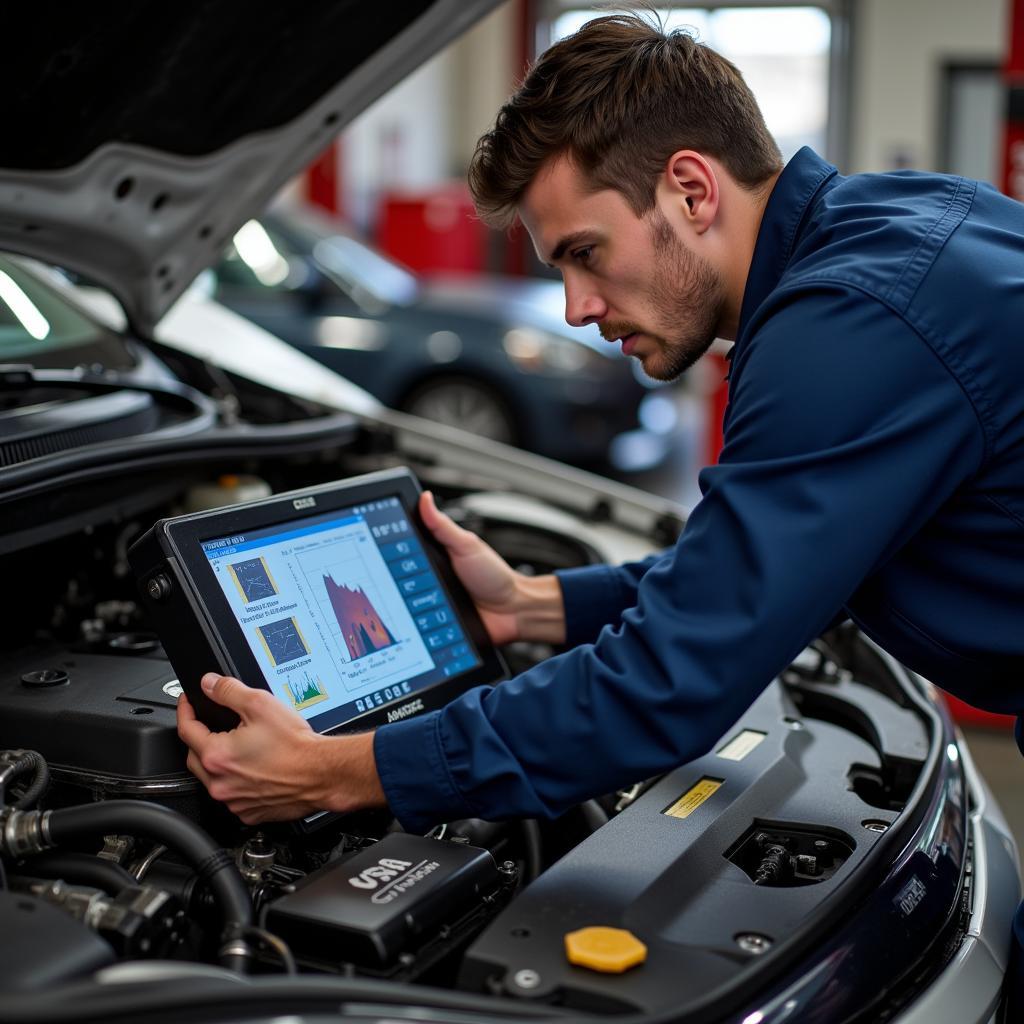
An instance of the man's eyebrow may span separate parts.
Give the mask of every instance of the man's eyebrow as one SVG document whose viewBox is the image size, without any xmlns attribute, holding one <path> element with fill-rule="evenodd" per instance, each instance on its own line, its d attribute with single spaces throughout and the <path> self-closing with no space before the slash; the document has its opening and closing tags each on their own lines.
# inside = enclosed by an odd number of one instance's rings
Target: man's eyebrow
<svg viewBox="0 0 1024 1024">
<path fill-rule="evenodd" d="M 591 236 L 592 232 L 588 230 L 581 230 L 562 237 L 552 251 L 549 258 L 551 262 L 549 266 L 563 257 L 567 249 L 583 241 Z"/>
</svg>

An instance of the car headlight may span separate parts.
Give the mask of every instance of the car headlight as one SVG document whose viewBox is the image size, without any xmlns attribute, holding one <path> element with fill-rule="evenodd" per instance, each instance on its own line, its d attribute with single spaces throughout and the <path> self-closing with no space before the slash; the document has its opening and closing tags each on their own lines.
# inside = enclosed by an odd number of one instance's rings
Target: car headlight
<svg viewBox="0 0 1024 1024">
<path fill-rule="evenodd" d="M 523 372 L 534 373 L 575 373 L 587 369 L 599 372 L 606 368 L 607 362 L 605 357 L 589 348 L 585 344 L 544 331 L 528 327 L 514 327 L 507 331 L 502 339 L 503 348 L 514 365 Z"/>
</svg>

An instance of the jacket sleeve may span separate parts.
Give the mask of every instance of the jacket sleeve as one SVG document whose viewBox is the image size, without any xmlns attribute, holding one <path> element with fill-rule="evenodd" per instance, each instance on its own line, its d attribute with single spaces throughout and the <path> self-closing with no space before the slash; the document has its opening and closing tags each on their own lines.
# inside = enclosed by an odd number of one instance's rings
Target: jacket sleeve
<svg viewBox="0 0 1024 1024">
<path fill-rule="evenodd" d="M 722 459 L 701 474 L 702 496 L 674 549 L 641 575 L 632 606 L 595 638 L 496 687 L 474 688 L 435 713 L 378 729 L 375 739 L 377 766 L 390 806 L 406 828 L 415 829 L 459 817 L 553 816 L 584 799 L 670 769 L 707 751 L 787 663 L 832 620 L 863 579 L 901 547 L 982 463 L 986 446 L 976 413 L 955 379 L 922 338 L 886 306 L 856 291 L 824 285 L 777 307 L 745 341 L 733 371 Z"/>
<path fill-rule="evenodd" d="M 566 625 L 566 646 L 571 647 L 595 641 L 603 626 L 618 624 L 624 610 L 635 605 L 640 581 L 651 566 L 668 553 L 662 552 L 641 561 L 615 566 L 599 565 L 556 571 L 564 601 Z"/>
</svg>

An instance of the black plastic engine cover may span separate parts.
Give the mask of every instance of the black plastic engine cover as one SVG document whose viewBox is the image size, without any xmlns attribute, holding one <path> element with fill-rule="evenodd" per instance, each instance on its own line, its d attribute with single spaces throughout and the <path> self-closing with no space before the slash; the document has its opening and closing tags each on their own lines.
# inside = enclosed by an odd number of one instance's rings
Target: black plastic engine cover
<svg viewBox="0 0 1024 1024">
<path fill-rule="evenodd" d="M 0 676 L 0 749 L 33 749 L 42 754 L 58 777 L 71 778 L 85 785 L 109 783 L 111 788 L 130 796 L 133 785 L 160 781 L 172 791 L 178 781 L 184 789 L 193 790 L 196 784 L 185 768 L 186 751 L 176 734 L 176 695 L 163 689 L 176 679 L 170 664 L 161 657 L 82 653 L 55 646 L 47 649 L 38 647 L 6 656 Z"/>
<path fill-rule="evenodd" d="M 854 877 L 881 835 L 864 824 L 877 819 L 880 830 L 897 819 L 898 811 L 867 805 L 849 784 L 851 765 L 879 771 L 891 760 L 920 767 L 928 752 L 928 737 L 919 715 L 855 683 L 833 686 L 829 721 L 800 714 L 781 683 L 771 685 L 709 754 L 671 772 L 537 879 L 475 939 L 463 959 L 459 987 L 609 1013 L 636 1011 L 655 1013 L 673 1007 L 680 1017 L 696 1005 L 763 986 L 775 951 L 823 913 Z M 837 856 L 819 878 L 806 877 L 784 887 L 761 886 L 729 856 L 745 838 L 764 830 L 766 834 L 821 837 Z M 647 946 L 647 961 L 620 974 L 603 973 L 567 962 L 565 934 L 591 925 L 626 929 Z M 846 722 L 840 722 L 842 703 L 850 710 Z"/>
<path fill-rule="evenodd" d="M 117 960 L 110 945 L 68 914 L 29 895 L 0 891 L 0 934 L 5 937 L 4 954 L 0 961 L 0 992 L 40 990 L 58 983 L 84 976 Z"/>
<path fill-rule="evenodd" d="M 327 865 L 304 880 L 295 891 L 267 907 L 265 926 L 288 942 L 297 956 L 304 961 L 335 966 L 345 962 L 368 968 L 386 968 L 403 953 L 431 936 L 442 925 L 455 921 L 464 911 L 500 886 L 498 870 L 489 851 L 460 844 L 404 834 L 392 834 L 350 858 Z"/>
</svg>

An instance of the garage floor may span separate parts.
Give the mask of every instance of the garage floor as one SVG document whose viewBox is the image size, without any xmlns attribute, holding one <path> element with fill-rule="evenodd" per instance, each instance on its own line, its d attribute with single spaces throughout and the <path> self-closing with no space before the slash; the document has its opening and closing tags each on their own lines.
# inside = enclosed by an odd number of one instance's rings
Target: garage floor
<svg viewBox="0 0 1024 1024">
<path fill-rule="evenodd" d="M 997 730 L 978 728 L 964 728 L 964 734 L 976 765 L 992 790 L 1011 828 L 1020 851 L 1024 851 L 1024 762 L 1010 734 Z"/>
<path fill-rule="evenodd" d="M 624 477 L 625 482 L 657 494 L 671 498 L 690 508 L 700 497 L 697 481 L 698 459 L 704 450 L 703 428 L 705 415 L 702 403 L 677 385 L 674 396 L 679 414 L 680 431 L 671 453 L 666 461 L 656 469 Z M 1019 849 L 1024 851 L 1024 762 L 1009 731 L 972 727 L 963 729 L 974 760 L 995 795 L 1013 832 Z"/>
</svg>

